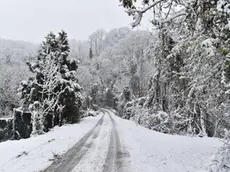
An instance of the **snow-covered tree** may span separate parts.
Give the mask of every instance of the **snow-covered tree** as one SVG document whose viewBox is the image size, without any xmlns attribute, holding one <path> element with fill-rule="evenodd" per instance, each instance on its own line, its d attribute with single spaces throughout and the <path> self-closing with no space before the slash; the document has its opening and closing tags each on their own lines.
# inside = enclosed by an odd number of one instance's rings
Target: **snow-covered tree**
<svg viewBox="0 0 230 172">
<path fill-rule="evenodd" d="M 34 57 L 36 53 L 36 50 L 37 46 L 26 42 L 21 41 L 17 41 L 2 39 L 0 39 L 0 116 L 4 115 L 5 116 L 12 116 L 13 114 L 13 108 L 18 107 L 20 102 L 20 96 L 17 95 L 18 83 L 28 77 L 28 73 L 26 63 L 25 65 L 25 60 L 29 60 L 29 59 Z"/>
<path fill-rule="evenodd" d="M 208 0 L 168 1 L 161 0 L 155 1 L 139 1 L 139 2 L 131 0 L 120 0 L 126 9 L 128 14 L 133 16 L 134 21 L 131 26 L 135 27 L 140 24 L 144 13 L 148 11 L 153 11 L 153 19 L 152 21 L 153 27 L 157 28 L 159 37 L 158 42 L 154 42 L 152 47 L 149 48 L 150 55 L 154 60 L 154 64 L 155 72 L 153 72 L 153 87 L 150 92 L 147 104 L 154 102 L 158 104 L 159 110 L 170 112 L 176 115 L 178 121 L 178 108 L 182 114 L 190 114 L 188 117 L 183 116 L 177 127 L 186 128 L 192 133 L 204 135 L 212 135 L 218 133 L 218 131 L 211 131 L 215 123 L 216 113 L 220 112 L 223 114 L 222 109 L 223 103 L 227 97 L 222 93 L 226 90 L 221 83 L 221 74 L 224 70 L 226 78 L 228 68 L 227 61 L 223 54 L 228 52 L 229 27 L 228 23 L 229 19 L 229 2 L 225 0 L 212 1 Z M 214 114 L 212 106 L 216 109 Z M 225 70 L 223 67 L 225 63 Z M 207 87 L 207 81 L 209 84 Z"/>
<path fill-rule="evenodd" d="M 91 47 L 89 50 L 89 58 L 92 59 L 93 57 L 93 52 Z"/>
<path fill-rule="evenodd" d="M 104 38 L 106 33 L 103 29 L 99 29 L 93 33 L 89 36 L 90 46 L 91 49 L 93 54 L 96 56 L 99 56 L 103 49 Z"/>
<path fill-rule="evenodd" d="M 22 89 L 23 110 L 28 110 L 32 113 L 33 127 L 33 134 L 40 134 L 57 124 L 62 125 L 64 119 L 68 122 L 77 122 L 79 119 L 79 112 L 81 105 L 81 88 L 76 77 L 77 63 L 74 59 L 69 59 L 69 46 L 68 42 L 67 35 L 64 31 L 58 32 L 58 36 L 54 35 L 52 32 L 47 35 L 46 39 L 41 46 L 41 48 L 37 56 L 37 59 L 35 63 L 28 63 L 30 71 L 34 73 L 34 77 L 29 78 L 28 82 L 22 82 Z"/>
<path fill-rule="evenodd" d="M 124 87 L 123 91 L 119 97 L 118 111 L 118 115 L 124 118 L 129 119 L 131 115 L 131 111 L 128 110 L 128 113 L 127 110 L 127 104 L 129 108 L 130 107 L 127 103 L 132 101 L 134 97 L 129 87 L 125 86 L 127 87 Z"/>
<path fill-rule="evenodd" d="M 24 69 L 22 70 L 15 65 L 11 65 L 7 64 L 4 62 L 0 62 L 0 106 L 0 116 L 12 116 L 13 114 L 13 108 L 19 106 L 19 102 L 20 98 L 17 94 L 18 84 L 19 81 L 25 78 L 26 78 L 26 73 Z"/>
<path fill-rule="evenodd" d="M 145 105 L 149 110 L 147 114 L 152 113 L 149 109 L 155 109 L 155 115 L 160 109 L 168 113 L 173 122 L 172 131 L 181 134 L 183 133 L 202 136 L 209 136 L 224 137 L 224 130 L 229 130 L 229 92 L 229 41 L 230 29 L 229 25 L 230 13 L 230 4 L 228 0 L 218 0 L 214 1 L 210 0 L 153 0 L 120 0 L 129 15 L 133 16 L 133 21 L 132 26 L 135 27 L 140 24 L 144 13 L 149 12 L 153 12 L 153 18 L 151 22 L 158 31 L 159 38 L 157 42 L 153 42 L 152 46 L 148 48 L 148 53 L 154 60 L 154 66 L 155 70 L 152 74 L 151 88 L 149 90 Z M 213 171 L 229 171 L 229 138 L 227 134 L 225 145 L 218 155 Z M 170 38 L 173 42 L 170 46 Z"/>
</svg>

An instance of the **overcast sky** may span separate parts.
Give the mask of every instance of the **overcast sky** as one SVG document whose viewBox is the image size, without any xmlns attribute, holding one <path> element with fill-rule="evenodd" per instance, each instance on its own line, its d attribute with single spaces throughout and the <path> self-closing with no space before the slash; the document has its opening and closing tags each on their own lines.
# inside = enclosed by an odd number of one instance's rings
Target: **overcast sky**
<svg viewBox="0 0 230 172">
<path fill-rule="evenodd" d="M 88 38 L 89 34 L 99 28 L 103 28 L 108 31 L 110 29 L 125 26 L 130 26 L 132 18 L 128 16 L 125 13 L 123 8 L 118 6 L 119 4 L 119 0 L 0 0 L 0 37 L 8 39 L 21 40 L 29 41 L 35 43 L 39 43 L 50 30 L 56 32 L 63 28 L 68 34 L 69 38 L 73 38 L 79 40 L 85 40 Z M 142 24 L 142 28 L 147 29 L 147 25 Z"/>
</svg>

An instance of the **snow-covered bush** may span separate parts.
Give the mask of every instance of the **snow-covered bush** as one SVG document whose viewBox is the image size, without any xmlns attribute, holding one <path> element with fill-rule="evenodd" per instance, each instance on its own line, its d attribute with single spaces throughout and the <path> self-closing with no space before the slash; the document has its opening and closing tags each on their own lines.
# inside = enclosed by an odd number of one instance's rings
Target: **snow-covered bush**
<svg viewBox="0 0 230 172">
<path fill-rule="evenodd" d="M 173 126 L 173 122 L 170 116 L 166 112 L 160 111 L 154 112 L 156 111 L 152 111 L 152 109 L 146 108 L 144 105 L 145 103 L 148 99 L 145 97 L 141 97 L 141 98 L 127 102 L 120 111 L 120 113 L 121 117 L 125 119 L 129 119 L 147 128 L 164 133 L 172 133 Z M 121 105 L 120 108 L 122 107 Z"/>
<path fill-rule="evenodd" d="M 94 117 L 98 115 L 99 115 L 100 111 L 96 111 L 92 109 L 88 109 L 82 113 L 81 118 L 90 117 Z"/>
<path fill-rule="evenodd" d="M 228 131 L 226 131 L 226 136 L 224 140 L 224 146 L 220 148 L 220 149 L 215 156 L 213 160 L 211 165 L 210 172 L 229 172 L 230 170 L 230 132 Z"/>
<path fill-rule="evenodd" d="M 156 113 L 152 113 L 147 109 L 139 106 L 135 111 L 135 115 L 130 119 L 141 125 L 149 129 L 164 133 L 172 133 L 172 128 L 173 124 L 171 119 L 169 115 L 169 114 L 165 113 L 167 112 L 160 111 Z"/>
<path fill-rule="evenodd" d="M 166 112 L 160 111 L 158 112 L 156 113 L 158 114 L 152 114 L 149 116 L 148 123 L 149 128 L 156 131 L 164 133 L 171 133 L 172 129 L 172 121 L 170 117 Z"/>
</svg>

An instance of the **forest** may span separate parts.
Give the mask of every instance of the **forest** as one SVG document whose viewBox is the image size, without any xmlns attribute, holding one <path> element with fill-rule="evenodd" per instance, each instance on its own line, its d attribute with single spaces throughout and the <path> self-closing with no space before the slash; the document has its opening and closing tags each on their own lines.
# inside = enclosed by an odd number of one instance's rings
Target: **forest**
<svg viewBox="0 0 230 172">
<path fill-rule="evenodd" d="M 99 28 L 89 36 L 88 40 L 69 39 L 67 33 L 63 30 L 58 33 L 51 32 L 46 35 L 43 42 L 39 45 L 26 42 L 0 39 L 0 117 L 7 118 L 13 117 L 15 109 L 24 112 L 30 112 L 32 117 L 32 135 L 39 135 L 49 131 L 53 126 L 79 122 L 81 118 L 90 115 L 89 110 L 97 111 L 101 108 L 115 109 L 117 115 L 125 119 L 130 120 L 151 130 L 173 135 L 184 135 L 192 137 L 214 137 L 223 139 L 224 145 L 216 155 L 211 172 L 226 172 L 230 170 L 230 106 L 229 102 L 230 88 L 230 1 L 224 0 L 119 0 L 126 13 L 133 21 L 131 25 L 134 29 L 127 27 L 115 28 L 108 31 Z M 148 11 L 154 14 L 151 21 L 152 31 L 137 29 Z"/>
</svg>

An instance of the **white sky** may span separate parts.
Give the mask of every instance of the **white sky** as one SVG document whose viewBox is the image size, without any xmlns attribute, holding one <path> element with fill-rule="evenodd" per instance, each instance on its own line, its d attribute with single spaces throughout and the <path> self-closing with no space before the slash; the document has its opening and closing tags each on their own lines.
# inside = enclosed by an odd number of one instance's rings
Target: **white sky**
<svg viewBox="0 0 230 172">
<path fill-rule="evenodd" d="M 69 34 L 69 38 L 73 38 L 79 40 L 87 40 L 89 35 L 97 29 L 102 28 L 108 31 L 109 29 L 121 27 L 126 26 L 130 26 L 132 19 L 125 13 L 123 8 L 118 6 L 119 4 L 119 0 L 0 0 L 0 37 L 2 38 L 18 40 L 23 40 L 32 42 L 39 43 L 50 30 L 56 32 L 63 29 Z M 147 29 L 148 26 L 147 21 L 145 26 L 142 22 L 142 28 Z"/>
</svg>

